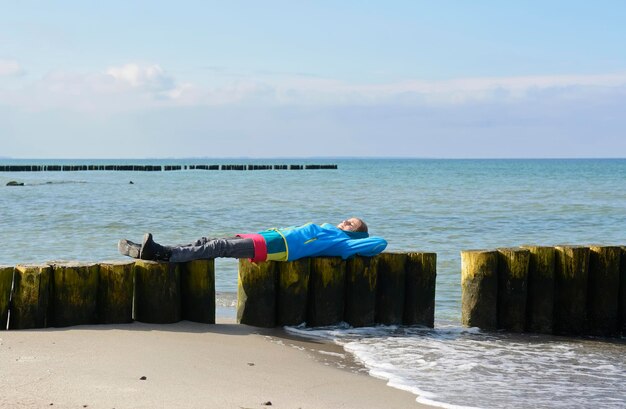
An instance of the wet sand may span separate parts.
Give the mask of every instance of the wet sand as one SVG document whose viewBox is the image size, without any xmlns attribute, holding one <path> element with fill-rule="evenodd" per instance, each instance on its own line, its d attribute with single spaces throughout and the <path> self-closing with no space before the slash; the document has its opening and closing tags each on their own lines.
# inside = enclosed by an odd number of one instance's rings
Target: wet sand
<svg viewBox="0 0 626 409">
<path fill-rule="evenodd" d="M 265 330 L 236 324 L 224 318 L 215 326 L 187 322 L 165 325 L 135 323 L 119 325 L 84 326 L 35 330 L 0 331 L 0 407 L 115 408 L 404 408 L 426 407 L 415 402 L 415 395 L 386 386 L 384 381 L 368 376 L 348 359 L 341 359 L 343 351 L 340 347 L 318 341 L 295 338 L 281 330 Z M 347 364 L 348 368 L 339 370 L 338 363 Z"/>
</svg>

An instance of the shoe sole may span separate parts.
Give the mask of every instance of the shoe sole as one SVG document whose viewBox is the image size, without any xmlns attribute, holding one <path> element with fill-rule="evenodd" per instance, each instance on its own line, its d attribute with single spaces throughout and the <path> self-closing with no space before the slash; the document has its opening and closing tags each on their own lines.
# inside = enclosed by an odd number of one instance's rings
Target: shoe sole
<svg viewBox="0 0 626 409">
<path fill-rule="evenodd" d="M 118 249 L 121 254 L 127 256 L 138 259 L 140 258 L 140 253 L 141 245 L 138 244 L 125 239 L 123 239 L 118 242 Z"/>
</svg>

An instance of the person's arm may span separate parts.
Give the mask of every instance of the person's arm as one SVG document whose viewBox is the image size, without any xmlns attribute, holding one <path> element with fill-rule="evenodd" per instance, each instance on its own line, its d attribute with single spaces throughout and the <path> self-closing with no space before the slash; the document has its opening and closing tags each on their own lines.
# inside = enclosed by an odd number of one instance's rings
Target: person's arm
<svg viewBox="0 0 626 409">
<path fill-rule="evenodd" d="M 387 241 L 380 237 L 367 237 L 369 238 L 348 240 L 337 243 L 316 255 L 321 256 L 339 256 L 345 259 L 355 255 L 370 257 L 374 256 L 382 252 L 387 247 Z"/>
</svg>

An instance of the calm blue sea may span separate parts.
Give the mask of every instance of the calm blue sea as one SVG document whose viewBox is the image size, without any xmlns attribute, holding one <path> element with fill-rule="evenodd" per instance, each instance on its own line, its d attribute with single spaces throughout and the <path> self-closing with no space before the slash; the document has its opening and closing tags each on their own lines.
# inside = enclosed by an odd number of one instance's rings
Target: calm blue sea
<svg viewBox="0 0 626 409">
<path fill-rule="evenodd" d="M 419 401 L 451 407 L 626 407 L 626 344 L 624 340 L 574 339 L 528 335 L 487 334 L 460 326 L 460 250 L 534 244 L 626 244 L 626 160 L 422 160 L 360 159 L 254 160 L 248 159 L 120 160 L 1 160 L 0 164 L 311 164 L 336 163 L 338 170 L 315 170 L 123 172 L 112 171 L 0 173 L 0 265 L 64 259 L 92 261 L 120 259 L 115 246 L 120 237 L 139 240 L 144 232 L 152 232 L 159 243 L 185 243 L 204 235 L 219 236 L 309 222 L 337 222 L 352 215 L 366 219 L 372 234 L 387 238 L 390 250 L 422 250 L 438 252 L 438 270 L 435 329 L 384 327 L 353 329 L 339 327 L 317 330 L 289 329 L 295 333 L 328 338 L 343 345 L 369 368 L 371 375 L 389 379 L 392 386 L 415 392 Z M 216 281 L 221 314 L 234 314 L 237 263 L 232 260 L 217 261 Z M 21 187 L 5 187 L 10 180 L 26 183 Z"/>
</svg>

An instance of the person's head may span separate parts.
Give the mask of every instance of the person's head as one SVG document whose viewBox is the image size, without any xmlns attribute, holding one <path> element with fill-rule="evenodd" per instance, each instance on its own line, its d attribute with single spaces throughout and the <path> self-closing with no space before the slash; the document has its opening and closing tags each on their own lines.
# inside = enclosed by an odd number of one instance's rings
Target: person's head
<svg viewBox="0 0 626 409">
<path fill-rule="evenodd" d="M 365 222 L 359 218 L 353 217 L 342 221 L 342 222 L 337 225 L 337 227 L 342 230 L 354 232 L 363 232 L 368 233 L 368 228 Z"/>
</svg>

